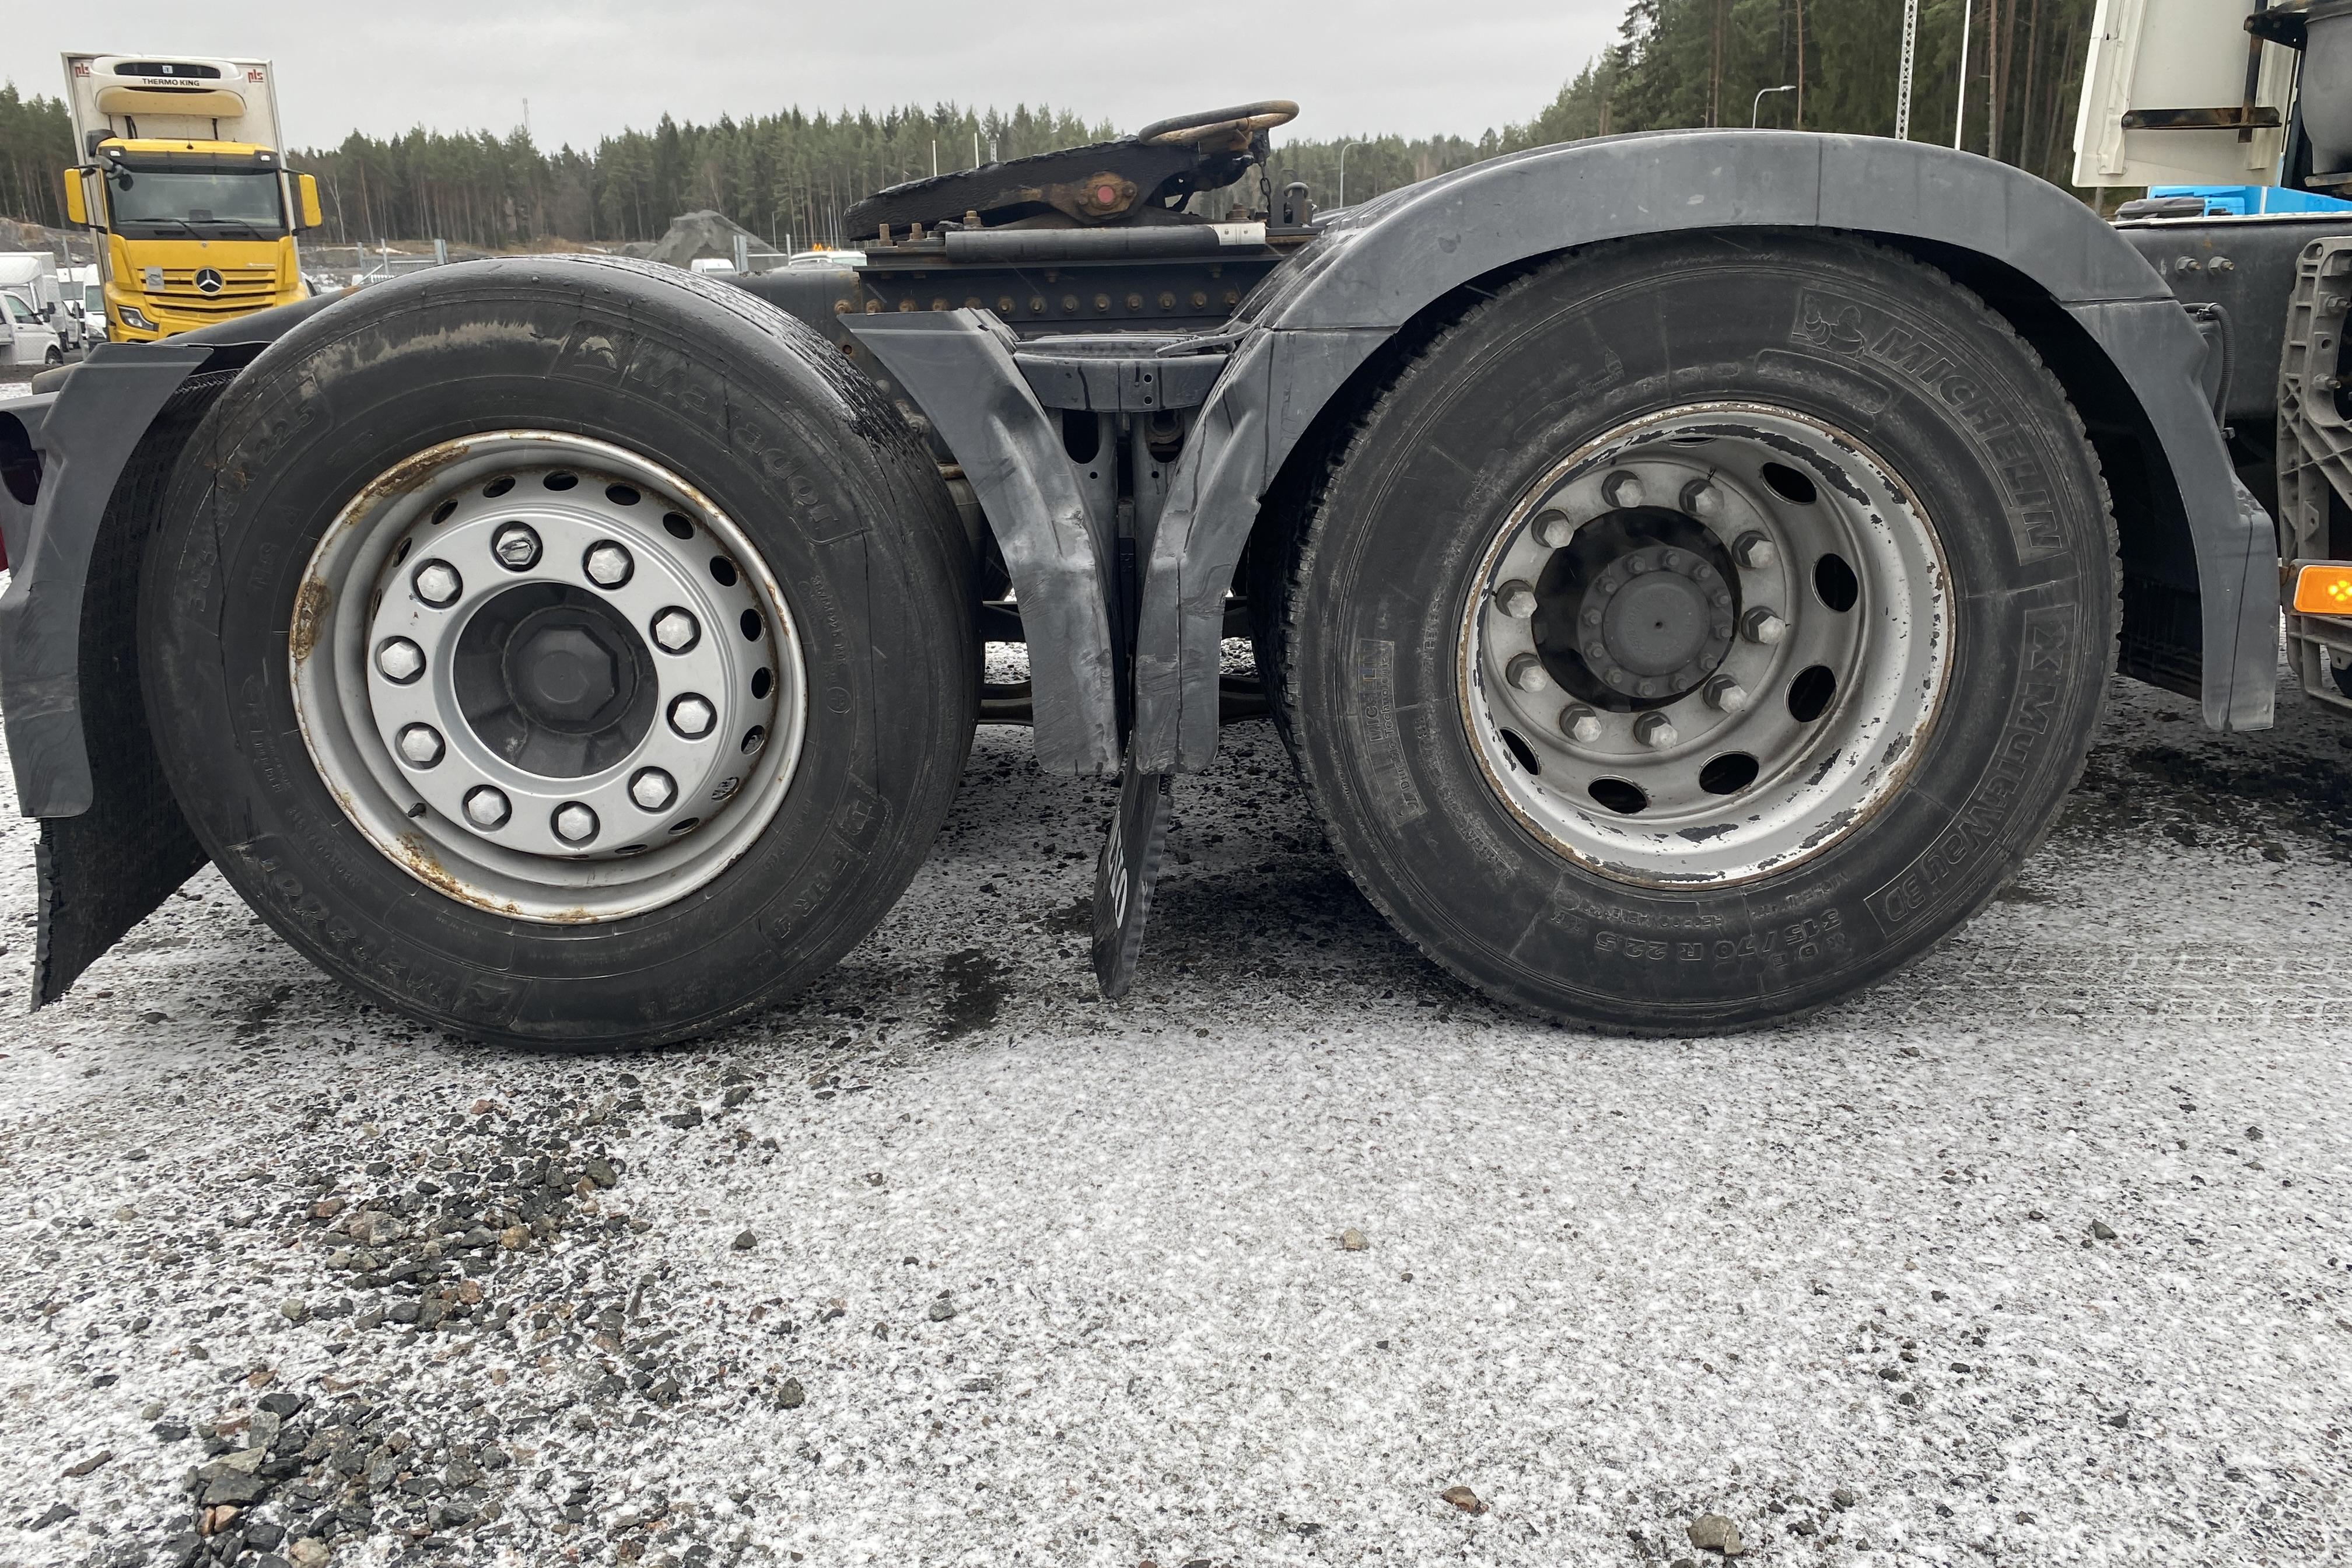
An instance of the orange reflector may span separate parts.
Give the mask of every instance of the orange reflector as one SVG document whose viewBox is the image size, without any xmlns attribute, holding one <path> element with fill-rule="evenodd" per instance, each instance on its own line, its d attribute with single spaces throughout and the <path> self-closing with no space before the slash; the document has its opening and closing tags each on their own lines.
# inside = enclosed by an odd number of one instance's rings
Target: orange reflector
<svg viewBox="0 0 2352 1568">
<path fill-rule="evenodd" d="M 2352 563 L 2304 564 L 2298 571 L 2293 605 L 2296 613 L 2352 617 Z"/>
</svg>

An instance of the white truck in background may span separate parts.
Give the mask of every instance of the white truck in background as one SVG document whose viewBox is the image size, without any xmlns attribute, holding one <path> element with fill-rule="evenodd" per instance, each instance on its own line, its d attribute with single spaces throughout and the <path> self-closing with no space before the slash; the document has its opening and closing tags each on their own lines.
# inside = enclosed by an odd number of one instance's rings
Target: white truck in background
<svg viewBox="0 0 2352 1568">
<path fill-rule="evenodd" d="M 96 263 L 79 263 L 59 268 L 60 291 L 68 308 L 76 310 L 81 322 L 84 347 L 108 341 L 102 270 Z"/>
<path fill-rule="evenodd" d="M 18 296 L 30 306 L 35 315 L 57 334 L 63 351 L 70 352 L 82 346 L 84 339 L 79 314 L 73 310 L 62 283 L 58 261 L 47 250 L 25 252 L 0 252 L 0 288 Z"/>
</svg>

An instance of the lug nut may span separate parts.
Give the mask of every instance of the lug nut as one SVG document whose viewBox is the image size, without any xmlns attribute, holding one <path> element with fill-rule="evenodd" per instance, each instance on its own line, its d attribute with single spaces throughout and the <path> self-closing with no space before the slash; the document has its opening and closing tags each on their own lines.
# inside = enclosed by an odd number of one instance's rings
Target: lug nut
<svg viewBox="0 0 2352 1568">
<path fill-rule="evenodd" d="M 1637 739 L 1654 750 L 1666 750 L 1677 744 L 1681 737 L 1677 729 L 1663 712 L 1654 711 L 1643 714 L 1635 722 L 1634 732 Z"/>
<path fill-rule="evenodd" d="M 1770 646 L 1779 643 L 1786 634 L 1787 623 L 1769 607 L 1758 606 L 1748 611 L 1741 623 L 1742 634 L 1750 640 L 1762 645 Z"/>
<path fill-rule="evenodd" d="M 405 684 L 416 679 L 425 668 L 425 658 L 420 647 L 408 638 L 389 639 L 379 650 L 376 658 L 377 668 L 385 678 L 397 683 Z"/>
<path fill-rule="evenodd" d="M 677 786 L 670 774 L 657 768 L 646 768 L 633 775 L 629 787 L 630 797 L 642 808 L 649 812 L 657 812 L 667 808 L 677 797 Z"/>
<path fill-rule="evenodd" d="M 712 704 L 699 695 L 688 693 L 675 700 L 669 708 L 669 720 L 674 731 L 687 739 L 698 739 L 709 733 L 716 720 L 716 711 Z"/>
<path fill-rule="evenodd" d="M 487 830 L 495 829 L 503 826 L 510 816 L 510 807 L 507 796 L 496 787 L 482 785 L 470 790 L 464 798 L 463 805 L 466 816 L 475 826 Z"/>
<path fill-rule="evenodd" d="M 1681 510 L 1702 521 L 1712 521 L 1720 517 L 1723 510 L 1722 492 L 1707 479 L 1694 479 L 1684 486 L 1680 498 Z"/>
<path fill-rule="evenodd" d="M 1741 535 L 1733 547 L 1735 557 L 1742 567 L 1752 570 L 1765 570 L 1774 565 L 1778 559 L 1777 548 L 1772 540 L 1761 532 L 1751 531 Z"/>
<path fill-rule="evenodd" d="M 698 627 L 693 616 L 682 608 L 671 607 L 661 612 L 652 623 L 651 631 L 655 642 L 667 653 L 681 653 L 691 647 L 698 638 Z"/>
<path fill-rule="evenodd" d="M 1506 616 L 1517 620 L 1527 620 L 1532 617 L 1538 606 L 1537 595 L 1533 588 L 1524 581 L 1514 580 L 1504 584 L 1496 593 L 1496 602 Z"/>
<path fill-rule="evenodd" d="M 1549 548 L 1557 549 L 1566 547 L 1573 539 L 1578 525 L 1567 513 L 1555 508 L 1540 513 L 1534 521 L 1533 531 L 1538 542 Z"/>
<path fill-rule="evenodd" d="M 628 582 L 633 574 L 634 563 L 628 552 L 619 544 L 607 541 L 592 546 L 584 558 L 584 571 L 593 583 L 606 589 L 616 589 Z"/>
<path fill-rule="evenodd" d="M 1507 679 L 1512 686 L 1525 692 L 1538 693 L 1549 689 L 1552 683 L 1538 657 L 1531 654 L 1522 654 L 1512 659 L 1507 669 Z"/>
<path fill-rule="evenodd" d="M 520 523 L 509 523 L 498 531 L 492 542 L 492 552 L 500 563 L 509 569 L 518 571 L 527 570 L 538 562 L 541 552 L 540 540 L 531 529 Z"/>
<path fill-rule="evenodd" d="M 568 844 L 578 845 L 586 843 L 594 837 L 599 827 L 595 813 L 584 804 L 573 802 L 560 806 L 552 816 L 552 827 L 557 837 Z"/>
<path fill-rule="evenodd" d="M 1574 741 L 1588 745 L 1597 742 L 1602 735 L 1602 725 L 1597 714 L 1591 709 L 1580 706 L 1570 706 L 1562 710 L 1559 721 L 1560 729 Z"/>
<path fill-rule="evenodd" d="M 408 763 L 418 768 L 430 768 L 440 761 L 446 749 L 441 735 L 431 727 L 424 724 L 412 724 L 401 729 L 397 738 L 397 749 Z"/>
<path fill-rule="evenodd" d="M 437 559 L 425 562 L 417 568 L 412 578 L 415 592 L 420 600 L 433 607 L 446 607 L 458 597 L 462 590 L 462 580 L 454 567 Z"/>
<path fill-rule="evenodd" d="M 1629 471 L 1621 470 L 1608 476 L 1601 487 L 1602 496 L 1612 509 L 1639 508 L 1645 503 L 1645 489 L 1640 477 Z"/>
<path fill-rule="evenodd" d="M 1748 706 L 1749 698 L 1746 689 L 1729 677 L 1717 677 L 1708 684 L 1706 689 L 1706 700 L 1711 706 L 1727 714 L 1738 714 Z"/>
</svg>

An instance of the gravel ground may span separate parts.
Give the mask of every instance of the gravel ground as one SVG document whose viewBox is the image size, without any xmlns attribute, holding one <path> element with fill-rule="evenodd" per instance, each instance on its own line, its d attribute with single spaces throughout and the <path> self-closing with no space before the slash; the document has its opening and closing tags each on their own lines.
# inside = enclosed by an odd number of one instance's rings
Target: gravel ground
<svg viewBox="0 0 2352 1568">
<path fill-rule="evenodd" d="M 1215 773 L 1178 784 L 1175 852 L 1132 1001 L 1093 998 L 1082 930 L 1103 786 L 1037 775 L 1020 731 L 983 730 L 951 826 L 899 910 L 817 991 L 723 1038 L 666 1052 L 573 1060 L 457 1045 L 361 1005 L 285 949 L 205 872 L 55 1008 L 0 1026 L 0 1563 L 294 1563 L 1208 1564 L 1426 1563 L 2338 1563 L 2351 1555 L 2352 1268 L 2344 890 L 2352 842 L 2352 735 L 2289 705 L 2275 733 L 2217 739 L 2176 698 L 2124 686 L 2067 823 L 2014 890 L 1907 976 L 1792 1029 L 1695 1042 L 1597 1039 L 1499 1011 L 1394 940 L 1335 866 L 1265 726 L 1234 731 Z M 31 953 L 33 830 L 11 816 L 0 832 L 0 965 L 18 985 Z"/>
</svg>

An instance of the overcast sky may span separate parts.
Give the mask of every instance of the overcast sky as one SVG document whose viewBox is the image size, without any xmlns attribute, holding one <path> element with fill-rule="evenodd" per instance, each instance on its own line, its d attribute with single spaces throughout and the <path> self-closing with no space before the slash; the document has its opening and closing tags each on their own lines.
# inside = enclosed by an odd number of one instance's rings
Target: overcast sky
<svg viewBox="0 0 2352 1568">
<path fill-rule="evenodd" d="M 289 146 L 333 145 L 350 131 L 512 129 L 530 100 L 530 128 L 542 146 L 581 142 L 670 113 L 683 120 L 761 114 L 796 102 L 808 110 L 916 103 L 1054 104 L 1132 129 L 1155 118 L 1257 98 L 1294 98 L 1305 110 L 1291 134 L 1326 138 L 1370 132 L 1468 134 L 1533 115 L 1615 32 L 1623 0 L 1305 0 L 1261 5 L 1025 0 L 853 0 L 819 5 L 798 0 L 396 0 L 375 5 L 212 6 L 120 0 L 104 6 L 24 5 L 0 35 L 0 74 L 26 93 L 58 94 L 63 49 L 274 58 Z"/>
</svg>

